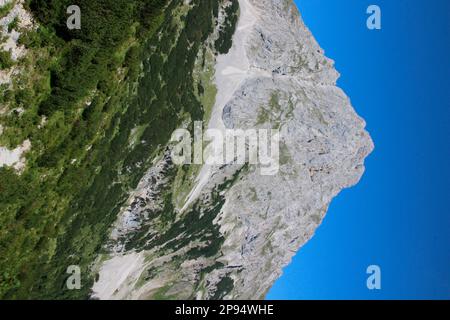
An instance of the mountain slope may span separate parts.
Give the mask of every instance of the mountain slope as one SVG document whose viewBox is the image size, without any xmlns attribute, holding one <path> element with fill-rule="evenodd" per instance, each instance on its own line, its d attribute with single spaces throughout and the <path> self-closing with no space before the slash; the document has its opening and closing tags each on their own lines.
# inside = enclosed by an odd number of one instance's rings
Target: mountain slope
<svg viewBox="0 0 450 320">
<path fill-rule="evenodd" d="M 363 160 L 374 149 L 363 120 L 357 116 L 345 94 L 336 85 L 338 74 L 303 23 L 294 4 L 286 0 L 239 0 L 239 15 L 230 50 L 215 57 L 213 45 L 230 16 L 233 1 L 224 1 L 217 17 L 216 29 L 205 41 L 196 58 L 201 69 L 194 72 L 194 82 L 200 82 L 214 98 L 202 100 L 204 110 L 212 109 L 204 115 L 205 127 L 219 129 L 280 129 L 280 167 L 277 175 L 263 176 L 256 165 L 239 165 L 232 162 L 225 165 L 200 165 L 180 168 L 171 163 L 169 143 L 164 155 L 154 159 L 154 165 L 141 180 L 123 208 L 114 227 L 107 247 L 110 252 L 97 265 L 99 277 L 93 287 L 93 296 L 98 298 L 137 299 L 187 298 L 208 299 L 254 299 L 263 297 L 297 250 L 309 240 L 322 220 L 332 199 L 342 190 L 357 183 L 364 171 Z M 209 76 L 212 66 L 215 70 L 214 77 Z"/>
</svg>

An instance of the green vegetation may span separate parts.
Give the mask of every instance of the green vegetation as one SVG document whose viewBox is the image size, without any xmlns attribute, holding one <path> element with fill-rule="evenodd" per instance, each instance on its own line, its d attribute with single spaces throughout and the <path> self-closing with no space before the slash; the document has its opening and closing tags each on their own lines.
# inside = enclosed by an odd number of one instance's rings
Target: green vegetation
<svg viewBox="0 0 450 320">
<path fill-rule="evenodd" d="M 257 125 L 266 123 L 271 122 L 273 128 L 278 128 L 280 120 L 282 110 L 279 101 L 279 92 L 272 92 L 267 108 L 266 106 L 262 106 L 257 116 L 256 123 Z"/>
<path fill-rule="evenodd" d="M 220 300 L 222 299 L 233 289 L 234 285 L 234 280 L 229 277 L 223 277 L 217 285 L 217 289 L 213 297 L 213 300 Z"/>
<path fill-rule="evenodd" d="M 163 287 L 157 290 L 158 291 L 154 293 L 153 298 L 155 300 L 176 300 L 176 298 L 175 296 L 171 296 L 167 294 L 171 287 L 170 283 L 169 285 Z"/>
<path fill-rule="evenodd" d="M 9 69 L 12 65 L 13 67 L 14 62 L 11 57 L 11 53 L 8 51 L 4 51 L 0 49 L 0 70 Z"/>
<path fill-rule="evenodd" d="M 8 15 L 8 14 L 13 7 L 15 2 L 16 1 L 11 1 L 11 2 L 4 4 L 6 5 L 0 6 L 0 19 Z"/>
<path fill-rule="evenodd" d="M 9 34 L 11 31 L 12 33 L 12 31 L 17 29 L 19 25 L 19 18 L 16 16 L 9 24 L 7 29 Z"/>
<path fill-rule="evenodd" d="M 22 113 L 7 113 L 0 116 L 0 122 L 4 127 L 0 144 L 12 148 L 22 143 L 24 139 L 30 139 L 33 148 L 27 154 L 27 167 L 21 175 L 6 166 L 0 169 L 0 298 L 87 298 L 95 277 L 90 272 L 91 264 L 101 252 L 111 225 L 130 191 L 134 189 L 154 157 L 168 141 L 172 132 L 186 115 L 193 120 L 202 119 L 205 111 L 192 80 L 195 61 L 201 47 L 213 29 L 213 17 L 217 16 L 219 0 L 193 0 L 191 9 L 179 18 L 184 23 L 173 23 L 173 13 L 184 1 L 148 0 L 28 0 L 27 5 L 39 23 L 39 28 L 22 34 L 20 41 L 30 51 L 20 64 L 23 71 L 10 88 L 3 88 L 2 103 L 11 110 L 22 108 Z M 82 290 L 69 291 L 65 289 L 66 270 L 69 265 L 79 265 L 82 269 Z M 65 10 L 71 3 L 80 6 L 82 13 L 82 30 L 68 30 L 65 25 L 67 17 Z M 220 205 L 221 201 L 199 220 L 199 212 L 194 212 L 186 219 L 196 219 L 200 223 L 190 223 L 196 230 L 186 230 L 195 234 L 202 226 L 210 224 Z M 185 227 L 171 224 L 173 209 L 170 194 L 165 201 L 166 237 Z M 214 232 L 205 234 L 204 239 L 213 243 L 218 235 Z M 200 252 L 207 255 L 217 252 L 217 246 L 212 246 L 209 252 Z M 174 247 L 182 244 L 173 242 Z M 154 241 L 160 243 L 163 238 Z"/>
<path fill-rule="evenodd" d="M 207 121 L 209 121 L 213 107 L 214 106 L 217 92 L 217 89 L 214 82 L 215 70 L 215 60 L 214 49 L 206 47 L 201 51 L 194 70 L 194 75 L 195 87 L 194 85 L 195 94 L 197 98 L 203 106 L 204 112 L 205 126 L 207 126 Z"/>
<path fill-rule="evenodd" d="M 225 14 L 227 18 L 225 21 L 225 25 L 221 27 L 219 38 L 216 40 L 215 45 L 216 51 L 221 54 L 226 54 L 230 49 L 232 45 L 232 38 L 236 28 L 239 16 L 239 4 L 238 0 L 232 0 L 230 5 L 225 8 Z"/>
<path fill-rule="evenodd" d="M 0 296 L 4 298 L 56 297 L 64 298 L 63 273 L 54 278 L 55 266 L 72 256 L 85 268 L 94 257 L 113 217 L 99 215 L 94 219 L 81 210 L 76 210 L 84 200 L 82 195 L 94 186 L 98 174 L 106 171 L 108 151 L 117 132 L 117 126 L 129 99 L 129 93 L 138 76 L 135 71 L 140 64 L 143 48 L 134 44 L 149 37 L 155 32 L 162 20 L 165 1 L 75 1 L 83 10 L 84 29 L 74 32 L 62 29 L 66 19 L 65 9 L 72 1 L 32 1 L 27 3 L 40 24 L 39 29 L 24 34 L 19 41 L 31 51 L 20 65 L 23 70 L 21 77 L 14 80 L 12 88 L 6 89 L 4 102 L 11 110 L 20 107 L 25 111 L 19 116 L 14 113 L 3 115 L 0 120 L 4 128 L 1 144 L 13 148 L 29 137 L 32 143 L 32 150 L 27 155 L 27 168 L 20 176 L 10 168 L 0 168 Z M 96 185 L 106 188 L 92 191 L 87 201 L 101 202 L 101 193 L 110 189 L 115 190 L 113 176 L 102 176 L 103 182 Z M 132 46 L 138 46 L 138 54 L 126 55 Z M 86 297 L 86 290 L 72 295 L 72 297 Z M 118 193 L 112 202 L 116 203 L 122 199 Z M 43 122 L 42 114 L 47 118 L 44 126 Z M 67 264 L 56 272 L 67 269 Z M 81 223 L 79 216 L 87 219 Z M 92 99 L 90 106 L 85 102 Z"/>
<path fill-rule="evenodd" d="M 293 160 L 292 159 L 291 155 L 287 146 L 283 141 L 280 145 L 280 165 L 284 165 L 289 163 Z"/>
<path fill-rule="evenodd" d="M 146 250 L 159 248 L 155 256 L 166 256 L 185 248 L 190 248 L 188 251 L 173 258 L 171 262 L 171 267 L 176 271 L 184 261 L 201 257 L 214 259 L 221 255 L 221 249 L 225 239 L 219 230 L 220 226 L 214 222 L 221 210 L 225 202 L 224 195 L 220 193 L 235 184 L 240 179 L 242 171 L 247 170 L 247 166 L 244 166 L 232 176 L 226 179 L 212 191 L 210 198 L 200 199 L 195 202 L 186 212 L 171 216 L 168 226 L 165 230 L 160 230 L 156 233 L 149 233 L 149 228 L 144 226 L 130 239 L 131 243 L 127 243 L 131 248 L 139 250 Z M 224 267 L 222 263 L 216 262 L 213 264 L 204 266 L 196 283 L 194 292 L 198 292 L 204 289 L 205 281 L 205 276 L 209 273 Z M 216 293 L 217 299 L 223 298 L 233 287 L 233 280 L 227 277 L 220 282 Z M 152 295 L 152 299 L 171 299 L 175 297 L 166 295 L 166 293 L 171 287 L 169 284 Z M 139 286 L 144 281 L 148 281 L 156 275 L 158 271 L 152 268 L 139 281 Z M 169 209 L 165 208 L 159 212 L 151 214 L 151 219 L 167 215 L 173 208 Z M 169 177 L 173 172 L 168 174 Z"/>
<path fill-rule="evenodd" d="M 275 91 L 271 93 L 271 95 L 268 104 L 260 107 L 260 111 L 258 112 L 256 120 L 256 125 L 270 123 L 273 129 L 279 129 L 281 123 L 283 119 L 287 119 L 292 118 L 293 114 L 294 106 L 293 102 L 291 98 L 288 99 L 287 103 L 288 104 L 284 103 L 284 109 L 280 102 L 281 97 L 279 92 Z"/>
</svg>

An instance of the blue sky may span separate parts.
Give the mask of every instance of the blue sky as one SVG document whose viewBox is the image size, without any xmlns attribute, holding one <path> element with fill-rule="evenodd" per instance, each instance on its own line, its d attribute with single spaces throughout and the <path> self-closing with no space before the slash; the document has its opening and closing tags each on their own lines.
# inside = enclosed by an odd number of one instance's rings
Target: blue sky
<svg viewBox="0 0 450 320">
<path fill-rule="evenodd" d="M 366 172 L 361 182 L 356 187 L 343 191 L 333 202 L 325 220 L 312 240 L 303 247 L 268 294 L 269 299 L 450 299 L 450 215 L 448 202 L 450 198 L 450 144 L 450 0 L 373 0 L 296 0 L 304 20 L 328 56 L 336 61 L 336 68 L 342 74 L 338 84 L 349 96 L 355 109 L 367 122 L 367 127 L 374 141 L 376 150 L 366 161 Z M 366 8 L 372 4 L 379 5 L 382 12 L 382 31 L 369 31 L 366 26 Z M 366 288 L 366 267 L 373 264 L 381 266 L 382 275 L 382 290 L 371 291 Z"/>
</svg>

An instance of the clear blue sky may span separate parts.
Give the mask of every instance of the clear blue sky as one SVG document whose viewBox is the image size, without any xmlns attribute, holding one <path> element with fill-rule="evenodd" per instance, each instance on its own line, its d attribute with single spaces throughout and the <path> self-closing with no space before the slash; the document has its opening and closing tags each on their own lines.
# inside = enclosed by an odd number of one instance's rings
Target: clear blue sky
<svg viewBox="0 0 450 320">
<path fill-rule="evenodd" d="M 338 84 L 349 95 L 356 110 L 366 120 L 376 148 L 366 163 L 366 173 L 359 185 L 340 194 L 333 202 L 326 218 L 313 239 L 302 248 L 268 295 L 268 299 L 427 299 L 431 298 L 450 299 L 450 214 L 449 210 L 450 182 L 450 1 L 446 0 L 296 0 L 304 20 L 328 56 L 336 61 L 336 67 L 341 74 Z M 382 268 L 382 290 L 374 292 L 366 288 L 366 267 L 374 263 Z M 366 8 L 371 4 L 380 5 L 382 12 L 382 31 L 371 31 L 366 28 Z"/>
</svg>

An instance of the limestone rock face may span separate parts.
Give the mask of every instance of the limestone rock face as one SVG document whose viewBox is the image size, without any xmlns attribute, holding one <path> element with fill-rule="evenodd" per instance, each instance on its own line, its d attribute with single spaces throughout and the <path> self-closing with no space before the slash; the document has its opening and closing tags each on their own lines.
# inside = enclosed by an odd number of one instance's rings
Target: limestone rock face
<svg viewBox="0 0 450 320">
<path fill-rule="evenodd" d="M 256 166 L 240 166 L 232 163 L 222 166 L 203 166 L 180 209 L 175 210 L 172 226 L 178 224 L 177 231 L 170 226 L 158 231 L 154 218 L 149 224 L 146 246 L 131 247 L 120 252 L 115 251 L 106 261 L 99 265 L 99 280 L 93 287 L 94 296 L 100 298 L 157 298 L 164 297 L 208 299 L 213 298 L 236 299 L 255 299 L 262 298 L 294 255 L 312 236 L 324 217 L 331 201 L 342 189 L 356 185 L 364 171 L 364 160 L 373 149 L 373 144 L 365 128 L 365 122 L 356 114 L 344 92 L 335 85 L 338 75 L 331 60 L 327 58 L 303 22 L 293 2 L 288 0 L 239 0 L 240 15 L 230 51 L 225 55 L 218 56 L 215 63 L 215 82 L 217 93 L 209 122 L 209 128 L 226 129 L 242 129 L 275 128 L 280 130 L 280 167 L 276 175 L 263 176 Z M 152 202 L 161 203 L 160 199 L 144 199 L 144 205 L 137 206 L 135 201 L 149 186 L 144 182 L 130 199 L 130 207 L 123 210 L 126 217 L 132 216 L 136 226 L 135 220 L 149 220 L 147 211 L 141 208 L 150 207 Z M 128 227 L 119 221 L 130 221 L 121 216 L 113 232 L 116 236 Z M 167 169 L 174 165 L 164 157 L 154 164 L 158 169 L 165 160 Z M 191 254 L 212 246 L 217 247 L 214 252 L 205 254 Z M 168 235 L 163 241 L 152 242 L 158 232 Z M 193 223 L 201 225 L 198 229 L 186 227 Z M 129 236 L 137 231 L 131 226 Z M 210 215 L 210 221 L 204 221 Z"/>
</svg>

